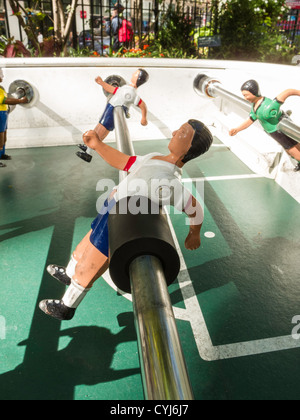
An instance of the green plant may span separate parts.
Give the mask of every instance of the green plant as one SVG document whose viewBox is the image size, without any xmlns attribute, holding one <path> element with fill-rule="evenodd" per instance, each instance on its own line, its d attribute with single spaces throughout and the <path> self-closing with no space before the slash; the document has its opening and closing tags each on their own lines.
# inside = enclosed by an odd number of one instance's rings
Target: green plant
<svg viewBox="0 0 300 420">
<path fill-rule="evenodd" d="M 51 24 L 50 30 L 54 32 L 55 44 L 55 52 L 58 48 L 66 54 L 67 48 L 68 40 L 71 29 L 72 22 L 74 18 L 78 0 L 70 0 L 66 6 L 62 0 L 52 0 L 51 2 L 53 19 L 49 14 L 47 14 L 43 11 L 44 3 L 40 0 L 35 0 L 31 2 L 21 2 L 17 0 L 8 0 L 14 15 L 18 20 L 19 25 L 23 28 L 27 36 L 31 46 L 36 50 L 36 55 L 42 55 L 39 44 L 37 35 L 37 29 L 43 22 L 43 25 L 50 20 Z M 25 3 L 27 3 L 32 7 L 25 7 Z"/>
<path fill-rule="evenodd" d="M 211 54 L 211 58 L 233 59 L 262 61 L 285 62 L 289 60 L 289 55 L 293 53 L 288 43 L 280 31 L 279 21 L 282 20 L 287 10 L 282 0 L 229 0 L 221 6 L 218 10 L 219 33 L 222 39 L 222 47 L 214 48 Z"/>
<path fill-rule="evenodd" d="M 112 57 L 119 57 L 140 58 L 181 58 L 190 59 L 197 58 L 196 56 L 192 56 L 182 49 L 172 48 L 164 49 L 158 41 L 154 41 L 149 45 L 143 45 L 143 49 L 139 48 L 135 48 L 127 49 L 122 48 L 117 52 L 109 54 Z"/>
<path fill-rule="evenodd" d="M 91 51 L 88 47 L 81 49 L 78 46 L 76 49 L 72 47 L 68 49 L 68 51 L 67 55 L 70 57 L 87 57 L 91 56 Z"/>
<path fill-rule="evenodd" d="M 3 36 L 1 36 L 0 41 L 0 54 L 4 57 L 10 58 L 19 57 L 30 57 L 32 56 L 32 52 L 24 46 L 24 44 L 20 41 L 16 40 L 12 37 L 13 38 L 7 38 Z"/>
<path fill-rule="evenodd" d="M 121 48 L 118 52 L 114 53 L 110 51 L 109 55 L 115 57 L 120 57 L 161 58 L 197 58 L 198 55 L 194 30 L 194 23 L 183 11 L 183 9 L 177 1 L 177 7 L 173 8 L 171 3 L 161 19 L 160 28 L 156 37 L 152 34 L 147 35 L 140 47 L 128 49 Z M 137 38 L 134 43 L 139 43 Z"/>
<path fill-rule="evenodd" d="M 194 27 L 193 22 L 190 17 L 183 12 L 183 9 L 179 2 L 177 2 L 177 7 L 173 8 L 171 2 L 166 12 L 162 17 L 160 28 L 156 39 L 153 43 L 154 49 L 157 49 L 159 45 L 165 53 L 172 56 L 193 57 L 197 55 L 197 52 L 194 40 Z"/>
<path fill-rule="evenodd" d="M 6 46 L 8 42 L 8 40 L 3 34 L 0 38 L 0 55 L 3 56 Z"/>
</svg>

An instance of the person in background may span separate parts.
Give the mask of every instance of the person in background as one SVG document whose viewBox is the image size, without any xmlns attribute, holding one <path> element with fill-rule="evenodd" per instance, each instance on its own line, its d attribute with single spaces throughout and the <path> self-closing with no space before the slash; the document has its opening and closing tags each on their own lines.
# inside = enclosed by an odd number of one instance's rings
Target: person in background
<svg viewBox="0 0 300 420">
<path fill-rule="evenodd" d="M 116 4 L 113 9 L 112 11 L 112 15 L 110 21 L 106 22 L 106 29 L 107 35 L 111 35 L 113 38 L 113 51 L 116 52 L 122 47 L 122 43 L 119 40 L 119 29 L 121 28 L 123 20 L 119 15 L 123 12 L 124 8 L 121 4 Z"/>
<path fill-rule="evenodd" d="M 40 31 L 38 34 L 38 42 L 39 44 L 43 44 L 43 39 L 44 39 L 42 34 Z"/>
<path fill-rule="evenodd" d="M 28 103 L 26 96 L 19 99 L 13 98 L 8 98 L 4 87 L 0 86 L 0 168 L 7 167 L 2 161 L 11 160 L 11 157 L 7 155 L 5 150 L 7 139 L 7 129 L 9 109 L 9 105 L 13 105 L 22 104 Z M 2 83 L 4 76 L 3 70 L 0 67 L 0 83 Z"/>
</svg>

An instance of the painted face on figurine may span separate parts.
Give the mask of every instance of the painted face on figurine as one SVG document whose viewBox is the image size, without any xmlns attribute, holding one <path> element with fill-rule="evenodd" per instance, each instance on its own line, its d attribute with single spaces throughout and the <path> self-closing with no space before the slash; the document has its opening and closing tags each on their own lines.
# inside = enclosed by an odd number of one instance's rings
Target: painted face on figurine
<svg viewBox="0 0 300 420">
<path fill-rule="evenodd" d="M 251 103 L 255 103 L 258 99 L 259 98 L 250 92 L 245 90 L 243 90 L 242 93 L 244 97 L 247 101 Z"/>
<path fill-rule="evenodd" d="M 190 148 L 191 147 L 195 131 L 192 126 L 188 123 L 185 123 L 177 130 L 172 133 L 173 136 L 168 146 L 170 152 L 179 157 L 184 157 Z"/>
</svg>

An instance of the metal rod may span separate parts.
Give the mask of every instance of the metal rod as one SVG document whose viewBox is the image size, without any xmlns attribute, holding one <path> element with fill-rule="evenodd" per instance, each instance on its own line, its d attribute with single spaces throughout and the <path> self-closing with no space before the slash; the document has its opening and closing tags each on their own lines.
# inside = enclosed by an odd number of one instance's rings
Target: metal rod
<svg viewBox="0 0 300 420">
<path fill-rule="evenodd" d="M 114 119 L 116 139 L 117 146 L 118 150 L 130 156 L 134 156 L 135 153 L 132 142 L 130 138 L 128 127 L 125 120 L 123 107 L 117 106 L 114 110 Z M 119 176 L 120 182 L 128 175 L 124 171 L 120 171 Z"/>
<path fill-rule="evenodd" d="M 234 94 L 224 89 L 219 81 L 205 75 L 200 75 L 196 77 L 194 83 L 194 87 L 197 93 L 205 94 L 205 95 L 210 97 L 215 98 L 219 97 L 237 106 L 242 109 L 248 113 L 250 113 L 252 107 L 250 103 Z M 287 117 L 283 117 L 278 125 L 278 130 L 285 134 L 294 140 L 300 143 L 300 127 L 295 124 L 291 119 Z"/>
<path fill-rule="evenodd" d="M 193 400 L 193 395 L 180 342 L 175 319 L 161 263 L 159 259 L 153 256 L 141 256 L 133 261 L 130 266 L 130 275 L 136 327 L 138 334 L 139 351 L 142 369 L 142 376 L 146 399 L 151 400 Z"/>
<path fill-rule="evenodd" d="M 125 113 L 123 107 L 117 106 L 119 107 L 115 107 L 114 112 L 114 119 L 116 135 L 116 141 L 118 149 L 122 152 L 131 156 L 135 154 L 132 142 L 130 138 L 130 136 L 127 124 L 125 120 Z"/>
<path fill-rule="evenodd" d="M 234 94 L 224 89 L 219 83 L 215 83 L 210 86 L 208 90 L 211 96 L 217 98 L 215 97 L 220 97 L 228 101 L 233 102 L 237 105 L 242 109 L 250 113 L 251 109 L 251 104 L 245 100 Z"/>
<path fill-rule="evenodd" d="M 151 400 L 193 400 L 193 395 L 179 338 L 172 306 L 160 260 L 153 256 L 144 255 L 134 260 L 130 266 L 130 276 L 132 296 L 138 340 L 138 344 L 145 398 Z M 117 146 L 120 151 L 129 155 L 135 155 L 125 118 L 123 107 L 116 107 L 114 111 L 115 133 Z"/>
</svg>

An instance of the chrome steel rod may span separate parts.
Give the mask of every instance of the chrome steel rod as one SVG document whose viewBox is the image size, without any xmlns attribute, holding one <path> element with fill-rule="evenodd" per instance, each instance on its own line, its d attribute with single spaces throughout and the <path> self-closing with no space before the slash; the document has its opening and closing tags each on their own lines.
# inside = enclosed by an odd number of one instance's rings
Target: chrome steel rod
<svg viewBox="0 0 300 420">
<path fill-rule="evenodd" d="M 219 83 L 215 83 L 210 86 L 208 90 L 212 97 L 220 97 L 231 102 L 233 102 L 245 111 L 250 113 L 251 109 L 251 104 L 245 100 L 230 92 L 224 89 Z"/>
<path fill-rule="evenodd" d="M 178 333 L 175 319 L 161 263 L 159 259 L 153 256 L 141 256 L 132 262 L 130 266 L 130 275 L 134 310 L 138 336 L 139 351 L 142 369 L 142 375 L 146 397 L 150 400 L 192 400 L 193 396 Z"/>
<path fill-rule="evenodd" d="M 137 334 L 138 344 L 145 398 L 151 400 L 193 400 L 193 395 L 189 380 L 171 303 L 162 266 L 160 260 L 152 256 L 141 256 L 132 262 L 130 266 L 130 279 Z M 134 155 L 134 149 L 130 137 L 122 107 L 116 107 L 114 111 L 115 133 L 118 150 L 129 155 Z M 120 175 L 121 179 L 125 175 Z"/>
<path fill-rule="evenodd" d="M 133 145 L 131 141 L 129 132 L 127 124 L 125 118 L 124 111 L 123 107 L 118 106 L 120 107 L 115 107 L 114 112 L 114 117 L 116 137 L 117 146 L 120 151 L 131 156 L 135 154 L 134 150 Z"/>
<path fill-rule="evenodd" d="M 199 75 L 195 80 L 194 87 L 197 93 L 201 93 L 213 98 L 219 97 L 225 100 L 238 106 L 242 109 L 248 113 L 250 113 L 251 109 L 251 104 L 245 100 L 241 98 L 229 91 L 228 91 L 221 86 L 220 82 L 216 80 L 205 75 Z M 295 124 L 290 118 L 283 117 L 278 126 L 278 130 L 300 143 L 300 127 Z"/>
<path fill-rule="evenodd" d="M 123 107 L 117 106 L 119 107 L 115 107 L 114 112 L 115 136 L 118 150 L 130 156 L 132 156 L 135 154 L 132 142 L 130 136 L 127 124 L 125 120 L 124 111 Z M 127 175 L 125 171 L 120 171 L 119 176 L 120 181 L 124 179 Z"/>
</svg>

